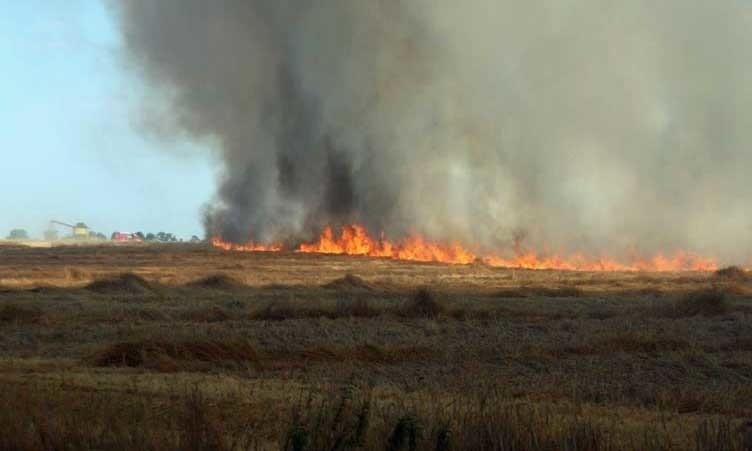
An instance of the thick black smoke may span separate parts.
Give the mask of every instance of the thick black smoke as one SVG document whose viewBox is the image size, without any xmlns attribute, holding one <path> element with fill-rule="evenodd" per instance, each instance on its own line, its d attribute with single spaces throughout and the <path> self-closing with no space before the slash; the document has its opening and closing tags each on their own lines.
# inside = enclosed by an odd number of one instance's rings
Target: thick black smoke
<svg viewBox="0 0 752 451">
<path fill-rule="evenodd" d="M 285 0 L 119 0 L 115 4 L 129 52 L 158 90 L 171 93 L 171 115 L 182 130 L 215 140 L 224 160 L 224 174 L 206 218 L 207 232 L 236 241 L 306 239 L 326 225 L 359 222 L 394 237 L 414 232 L 493 247 L 509 246 L 522 233 L 530 246 L 615 253 L 636 246 L 645 253 L 687 248 L 745 263 L 752 244 L 752 184 L 747 180 L 752 164 L 752 16 L 747 2 L 736 0 L 685 0 L 610 2 L 599 0 L 412 0 L 322 0 L 313 2 Z"/>
</svg>

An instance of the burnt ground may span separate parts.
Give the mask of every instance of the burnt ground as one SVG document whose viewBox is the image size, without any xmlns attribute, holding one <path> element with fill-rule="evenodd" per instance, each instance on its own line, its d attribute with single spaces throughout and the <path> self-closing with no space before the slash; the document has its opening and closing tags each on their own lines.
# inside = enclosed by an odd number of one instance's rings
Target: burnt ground
<svg viewBox="0 0 752 451">
<path fill-rule="evenodd" d="M 732 449 L 743 449 L 744 429 L 736 429 L 752 416 L 752 283 L 742 274 L 589 273 L 500 269 L 479 265 L 453 266 L 337 256 L 224 252 L 199 245 L 0 248 L 0 396 L 32 417 L 43 410 L 55 422 L 55 406 L 77 406 L 105 418 L 112 409 L 137 403 L 145 410 L 131 419 L 117 417 L 123 429 L 141 427 L 147 413 L 175 407 L 167 401 L 200 394 L 222 445 L 228 448 L 283 448 L 300 416 L 328 410 L 309 404 L 314 400 L 336 400 L 353 390 L 368 399 L 381 421 L 360 443 L 342 448 L 374 448 L 395 433 L 386 418 L 404 411 L 423 420 L 421 449 L 434 449 L 435 425 L 483 408 L 489 398 L 498 406 L 521 406 L 535 413 L 542 435 L 556 437 L 574 418 L 608 435 L 614 444 L 586 449 L 631 449 L 655 442 L 655 449 L 713 448 L 701 436 L 710 423 Z M 237 446 L 230 444 L 237 431 L 229 426 L 240 424 L 256 441 Z M 0 417 L 0 435 L 20 427 L 16 417 Z M 89 428 L 62 423 L 55 427 L 87 436 Z M 307 431 L 307 449 L 318 449 L 315 432 Z M 455 437 L 466 430 L 455 424 Z M 151 431 L 143 441 L 157 440 Z"/>
</svg>

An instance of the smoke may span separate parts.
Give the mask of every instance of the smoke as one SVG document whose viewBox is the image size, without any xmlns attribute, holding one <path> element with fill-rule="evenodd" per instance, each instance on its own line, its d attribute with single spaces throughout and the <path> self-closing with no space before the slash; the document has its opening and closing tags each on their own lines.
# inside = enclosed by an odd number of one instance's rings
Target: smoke
<svg viewBox="0 0 752 451">
<path fill-rule="evenodd" d="M 115 4 L 129 54 L 156 88 L 171 93 L 171 121 L 195 136 L 215 139 L 225 165 L 214 203 L 206 209 L 206 231 L 234 241 L 308 239 L 326 224 L 360 223 L 395 238 L 415 231 L 436 239 L 455 239 L 492 248 L 509 246 L 523 238 L 529 247 L 615 253 L 636 247 L 645 252 L 691 249 L 732 261 L 745 260 L 752 248 L 752 183 L 747 181 L 752 162 L 752 7 L 742 0 L 685 0 L 610 2 L 599 0 L 410 0 L 323 0 L 312 2 L 285 0 L 119 0 Z"/>
</svg>

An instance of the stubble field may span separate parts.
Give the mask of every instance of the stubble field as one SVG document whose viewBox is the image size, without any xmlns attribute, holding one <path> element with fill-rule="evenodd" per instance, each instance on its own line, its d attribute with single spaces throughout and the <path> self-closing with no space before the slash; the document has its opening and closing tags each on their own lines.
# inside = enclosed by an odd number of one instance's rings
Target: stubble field
<svg viewBox="0 0 752 451">
<path fill-rule="evenodd" d="M 752 449 L 752 341 L 752 284 L 743 270 L 720 273 L 584 273 L 490 268 L 484 265 L 450 266 L 364 258 L 286 253 L 234 253 L 199 245 L 163 246 L 74 246 L 43 248 L 0 246 L 0 443 L 0 449 L 46 450 L 51 449 L 279 449 L 302 450 L 373 449 L 397 450 L 504 449 L 517 450 Z"/>
</svg>

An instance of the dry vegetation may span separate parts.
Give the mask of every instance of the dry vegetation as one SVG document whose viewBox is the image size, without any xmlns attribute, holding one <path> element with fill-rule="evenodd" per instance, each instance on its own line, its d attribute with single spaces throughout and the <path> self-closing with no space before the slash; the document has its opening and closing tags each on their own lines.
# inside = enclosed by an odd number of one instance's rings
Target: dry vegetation
<svg viewBox="0 0 752 451">
<path fill-rule="evenodd" d="M 317 450 L 373 449 L 394 450 L 748 450 L 752 448 L 752 282 L 744 270 L 730 267 L 713 274 L 576 273 L 493 269 L 478 264 L 460 267 L 314 255 L 226 253 L 199 246 L 100 247 L 0 248 L 0 406 L 0 450 L 231 450 L 252 449 Z"/>
</svg>

